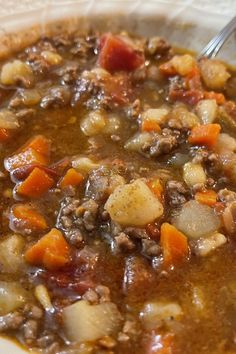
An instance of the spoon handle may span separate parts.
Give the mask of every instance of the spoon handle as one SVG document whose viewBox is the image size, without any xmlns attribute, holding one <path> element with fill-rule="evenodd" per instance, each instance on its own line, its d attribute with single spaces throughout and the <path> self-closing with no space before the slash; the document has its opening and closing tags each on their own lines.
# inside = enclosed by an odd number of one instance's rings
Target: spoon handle
<svg viewBox="0 0 236 354">
<path fill-rule="evenodd" d="M 200 53 L 198 57 L 198 59 L 203 58 L 201 57 L 213 58 L 216 56 L 223 45 L 228 38 L 236 28 L 236 16 L 232 18 L 232 20 L 206 45 Z"/>
</svg>

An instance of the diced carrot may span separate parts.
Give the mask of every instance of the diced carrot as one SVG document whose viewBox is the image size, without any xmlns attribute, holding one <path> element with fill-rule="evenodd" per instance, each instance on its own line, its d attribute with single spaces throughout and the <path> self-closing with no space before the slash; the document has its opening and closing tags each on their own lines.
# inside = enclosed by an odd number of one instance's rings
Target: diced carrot
<svg viewBox="0 0 236 354">
<path fill-rule="evenodd" d="M 209 206 L 215 206 L 215 205 L 217 201 L 217 193 L 213 190 L 208 190 L 206 191 L 197 192 L 195 195 L 196 202 L 197 201 L 202 204 L 205 204 Z"/>
<path fill-rule="evenodd" d="M 17 204 L 12 207 L 12 213 L 17 222 L 21 222 L 24 227 L 31 229 L 35 229 L 39 231 L 44 230 L 47 228 L 47 224 L 45 219 L 43 215 L 29 204 Z"/>
<path fill-rule="evenodd" d="M 0 143 L 3 143 L 10 139 L 11 135 L 10 130 L 9 130 L 2 128 L 0 130 Z"/>
<path fill-rule="evenodd" d="M 172 64 L 171 61 L 167 61 L 169 62 L 164 63 L 159 66 L 159 69 L 162 75 L 167 76 L 172 76 L 177 75 L 177 71 L 176 70 Z"/>
<path fill-rule="evenodd" d="M 50 154 L 50 141 L 42 135 L 36 135 L 26 142 L 25 145 L 20 148 L 20 151 L 25 151 L 31 148 L 38 152 L 38 153 L 48 157 Z"/>
<path fill-rule="evenodd" d="M 51 168 L 42 165 L 36 164 L 31 164 L 29 165 L 25 165 L 21 167 L 17 168 L 12 171 L 11 172 L 11 180 L 15 183 L 17 183 L 21 181 L 26 179 L 28 176 L 33 170 L 33 169 L 37 167 L 45 171 L 48 175 L 54 179 L 61 177 L 58 175 L 56 171 Z"/>
<path fill-rule="evenodd" d="M 167 335 L 159 334 L 153 332 L 150 338 L 147 342 L 143 354 L 172 354 L 173 352 L 173 341 L 174 335 L 171 333 L 165 334 Z"/>
<path fill-rule="evenodd" d="M 151 132 L 149 131 L 160 132 L 161 130 L 160 125 L 156 122 L 155 121 L 146 119 L 147 120 L 143 120 L 141 128 L 142 131 L 144 131 Z"/>
<path fill-rule="evenodd" d="M 221 126 L 218 124 L 205 124 L 207 125 L 202 125 L 193 127 L 191 131 L 191 133 L 188 139 L 189 143 L 195 145 L 205 145 L 209 147 L 213 147 L 216 142 L 221 129 Z"/>
<path fill-rule="evenodd" d="M 44 194 L 53 186 L 54 182 L 54 180 L 43 170 L 37 167 L 33 169 L 33 170 L 29 175 L 17 188 L 17 193 L 27 197 L 38 198 L 42 196 Z"/>
<path fill-rule="evenodd" d="M 158 179 L 153 179 L 147 182 L 148 186 L 156 196 L 157 198 L 161 200 L 162 198 L 163 192 L 163 188 L 159 179 L 157 178 Z"/>
<path fill-rule="evenodd" d="M 29 148 L 29 149 L 9 157 L 4 160 L 4 165 L 6 169 L 6 170 L 11 171 L 17 168 L 27 165 L 34 164 L 43 165 L 47 165 L 48 163 L 48 158 L 35 150 L 31 148 Z"/>
<path fill-rule="evenodd" d="M 178 230 L 172 225 L 168 223 L 162 223 L 161 228 L 160 243 L 163 249 L 163 253 L 164 265 L 169 266 L 175 265 L 188 257 L 188 245 L 187 238 L 183 233 Z"/>
<path fill-rule="evenodd" d="M 59 181 L 59 186 L 62 188 L 64 188 L 70 185 L 72 186 L 76 186 L 80 185 L 84 178 L 83 179 L 83 175 L 78 172 L 73 168 L 70 168 L 62 178 L 60 182 Z"/>
<path fill-rule="evenodd" d="M 213 91 L 209 91 L 211 92 L 206 91 L 205 93 L 204 91 L 204 98 L 209 99 L 215 99 L 217 103 L 217 104 L 221 105 L 225 103 L 226 100 L 224 94 L 215 92 Z"/>
<path fill-rule="evenodd" d="M 69 263 L 70 259 L 69 248 L 68 244 L 59 230 L 53 228 L 49 233 L 44 236 L 35 244 L 28 249 L 25 254 L 25 258 L 27 262 L 33 265 L 43 266 L 49 270 L 53 270 L 61 268 Z"/>
<path fill-rule="evenodd" d="M 136 69 L 141 66 L 144 62 L 144 56 L 142 52 L 137 50 L 132 44 L 127 42 L 120 36 L 116 36 L 109 33 L 105 33 L 100 39 L 100 50 L 98 58 L 98 62 L 101 67 L 111 72 L 123 70 L 126 71 L 132 71 Z"/>
</svg>

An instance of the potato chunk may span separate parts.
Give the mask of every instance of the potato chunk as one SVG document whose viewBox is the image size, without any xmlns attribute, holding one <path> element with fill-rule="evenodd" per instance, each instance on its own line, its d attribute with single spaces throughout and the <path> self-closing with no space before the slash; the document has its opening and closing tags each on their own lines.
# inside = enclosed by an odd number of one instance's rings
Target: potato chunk
<svg viewBox="0 0 236 354">
<path fill-rule="evenodd" d="M 183 314 L 182 310 L 179 304 L 177 303 L 151 302 L 145 304 L 140 316 L 144 324 L 144 327 L 149 330 L 155 329 L 161 326 L 163 323 L 168 324 L 169 321 L 171 321 L 179 319 Z"/>
<path fill-rule="evenodd" d="M 0 76 L 0 80 L 2 84 L 7 85 L 15 85 L 19 83 L 20 81 L 24 87 L 28 87 L 32 84 L 33 80 L 33 73 L 29 65 L 19 60 L 15 60 L 12 62 L 10 62 L 3 65 Z"/>
<path fill-rule="evenodd" d="M 72 341 L 78 342 L 91 341 L 104 337 L 104 336 L 114 334 L 119 328 L 121 321 L 121 316 L 115 304 L 110 302 L 106 302 L 96 305 L 90 305 L 86 300 L 76 301 L 75 303 L 64 308 L 63 313 L 63 321 L 68 338 Z"/>
<path fill-rule="evenodd" d="M 7 273 L 15 273 L 19 272 L 23 269 L 24 265 L 24 260 L 22 254 L 22 253 L 24 246 L 24 239 L 19 235 L 12 235 L 0 242 L 0 262 L 1 270 L 2 270 Z"/>
<path fill-rule="evenodd" d="M 214 122 L 217 116 L 217 109 L 218 107 L 215 99 L 206 99 L 199 101 L 199 102 L 196 107 L 196 111 L 203 124 L 209 124 Z"/>
<path fill-rule="evenodd" d="M 145 182 L 140 179 L 138 179 L 130 184 L 126 184 L 122 186 L 117 187 L 108 199 L 105 205 L 105 208 L 108 212 L 113 220 L 123 225 L 143 226 L 153 221 L 159 217 L 163 214 L 163 207 L 159 200 L 157 199 L 145 183 Z"/>
<path fill-rule="evenodd" d="M 200 61 L 200 69 L 202 78 L 206 86 L 210 89 L 216 90 L 224 88 L 225 82 L 229 79 L 230 75 L 227 70 L 225 65 L 219 61 L 215 60 L 204 59 Z"/>
<path fill-rule="evenodd" d="M 188 162 L 184 164 L 183 169 L 183 176 L 184 180 L 188 186 L 192 187 L 193 186 L 196 184 L 201 184 L 206 182 L 206 175 L 202 166 L 200 165 L 202 164 L 197 164 L 190 162 Z"/>
<path fill-rule="evenodd" d="M 20 284 L 16 282 L 12 282 L 0 281 L 0 315 L 4 315 L 10 312 L 15 310 L 23 305 L 27 300 L 29 296 L 26 290 L 22 288 Z"/>
</svg>

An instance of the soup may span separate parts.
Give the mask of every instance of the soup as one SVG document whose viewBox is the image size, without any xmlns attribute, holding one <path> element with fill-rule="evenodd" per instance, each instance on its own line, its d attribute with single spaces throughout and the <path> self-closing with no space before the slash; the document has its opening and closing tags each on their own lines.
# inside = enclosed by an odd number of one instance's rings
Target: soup
<svg viewBox="0 0 236 354">
<path fill-rule="evenodd" d="M 28 348 L 45 353 L 113 354 L 236 353 L 236 285 L 235 276 L 236 190 L 236 122 L 236 84 L 234 72 L 221 62 L 204 58 L 198 61 L 189 53 L 175 49 L 165 40 L 158 37 L 144 38 L 122 33 L 88 33 L 41 38 L 38 42 L 2 63 L 0 74 L 1 207 L 0 274 L 0 331 Z"/>
</svg>

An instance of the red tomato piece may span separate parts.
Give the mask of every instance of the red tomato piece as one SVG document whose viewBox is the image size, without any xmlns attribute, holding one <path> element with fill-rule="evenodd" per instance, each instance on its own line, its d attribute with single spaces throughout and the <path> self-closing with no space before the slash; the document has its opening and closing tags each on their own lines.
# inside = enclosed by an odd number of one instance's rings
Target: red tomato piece
<svg viewBox="0 0 236 354">
<path fill-rule="evenodd" d="M 99 55 L 98 60 L 99 65 L 110 72 L 121 71 L 119 70 L 128 71 L 132 71 L 136 69 L 141 66 L 144 62 L 144 57 L 143 53 L 135 48 L 130 44 L 125 42 L 121 37 L 113 35 L 109 33 L 103 35 L 100 39 L 100 51 Z"/>
</svg>

